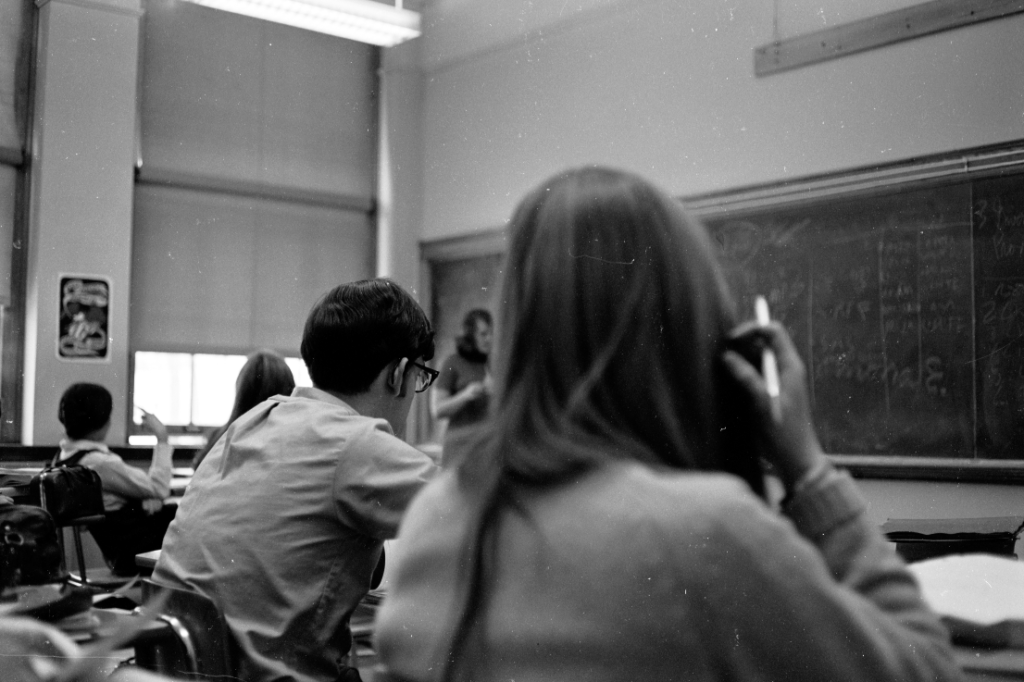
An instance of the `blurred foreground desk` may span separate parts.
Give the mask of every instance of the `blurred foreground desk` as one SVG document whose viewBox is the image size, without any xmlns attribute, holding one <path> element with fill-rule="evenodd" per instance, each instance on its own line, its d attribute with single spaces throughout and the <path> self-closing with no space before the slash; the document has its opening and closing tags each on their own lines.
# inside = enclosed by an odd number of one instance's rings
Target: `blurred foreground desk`
<svg viewBox="0 0 1024 682">
<path fill-rule="evenodd" d="M 955 656 L 969 680 L 1024 680 L 1024 564 L 1009 557 L 984 554 L 964 554 L 927 559 L 910 565 L 909 569 L 920 585 L 925 601 L 941 616 L 949 629 L 955 646 Z"/>
<path fill-rule="evenodd" d="M 972 682 L 986 680 L 1024 680 L 1024 650 L 1016 649 L 1004 649 L 998 650 L 955 647 L 955 656 L 958 663 L 964 670 L 966 679 Z"/>
</svg>

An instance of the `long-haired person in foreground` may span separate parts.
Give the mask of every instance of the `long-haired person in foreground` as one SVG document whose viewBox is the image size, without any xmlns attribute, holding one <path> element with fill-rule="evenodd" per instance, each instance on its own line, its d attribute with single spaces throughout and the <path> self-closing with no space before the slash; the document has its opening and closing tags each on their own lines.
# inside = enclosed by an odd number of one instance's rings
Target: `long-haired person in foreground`
<svg viewBox="0 0 1024 682">
<path fill-rule="evenodd" d="M 804 367 L 782 327 L 737 322 L 706 232 L 669 197 L 631 174 L 589 167 L 555 176 L 527 196 L 514 213 L 497 326 L 494 407 L 487 433 L 421 492 L 402 523 L 403 554 L 377 622 L 378 652 L 392 679 L 404 681 L 469 680 L 929 680 L 959 680 L 944 628 L 924 604 L 911 575 L 871 521 L 852 479 L 830 467 L 811 425 Z M 754 363 L 765 344 L 777 354 L 781 381 L 781 420 L 775 422 L 765 385 Z M 759 457 L 772 463 L 788 494 L 779 513 L 766 502 Z"/>
<path fill-rule="evenodd" d="M 197 468 L 209 452 L 231 424 L 242 415 L 269 398 L 276 395 L 290 395 L 295 386 L 293 375 L 284 358 L 274 351 L 268 350 L 260 350 L 249 355 L 236 379 L 236 392 L 232 410 L 228 420 L 225 424 L 213 431 L 204 447 L 196 453 L 192 463 L 193 468 Z"/>
</svg>

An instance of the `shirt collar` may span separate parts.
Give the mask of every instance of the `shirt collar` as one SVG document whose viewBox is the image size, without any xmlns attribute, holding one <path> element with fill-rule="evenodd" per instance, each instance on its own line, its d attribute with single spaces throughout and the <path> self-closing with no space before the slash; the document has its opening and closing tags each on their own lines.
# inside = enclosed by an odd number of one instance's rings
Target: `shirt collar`
<svg viewBox="0 0 1024 682">
<path fill-rule="evenodd" d="M 82 451 L 101 451 L 109 454 L 110 452 L 106 444 L 100 442 L 82 439 L 76 440 L 64 438 L 59 443 L 61 450 L 60 459 L 64 459 L 77 452 Z"/>
<path fill-rule="evenodd" d="M 323 390 L 313 387 L 295 387 L 292 392 L 291 397 L 315 400 L 330 403 L 343 408 L 349 413 L 355 415 L 359 414 L 356 410 L 343 400 L 336 396 Z"/>
</svg>

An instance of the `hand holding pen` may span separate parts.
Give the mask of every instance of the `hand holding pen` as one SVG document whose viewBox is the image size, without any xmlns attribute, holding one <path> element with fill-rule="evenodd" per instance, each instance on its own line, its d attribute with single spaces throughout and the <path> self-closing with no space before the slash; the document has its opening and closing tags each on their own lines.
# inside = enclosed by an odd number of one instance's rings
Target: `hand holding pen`
<svg viewBox="0 0 1024 682">
<path fill-rule="evenodd" d="M 766 347 L 762 350 L 761 371 L 769 401 L 773 419 L 777 422 L 782 422 L 780 395 L 780 380 L 775 352 L 770 348 Z M 763 328 L 770 325 L 770 316 L 767 301 L 763 296 L 757 296 L 755 300 L 755 315 L 757 323 Z"/>
<path fill-rule="evenodd" d="M 767 313 L 767 304 L 755 304 L 765 308 L 756 313 L 761 318 L 742 323 L 729 336 L 729 349 L 724 352 L 723 359 L 731 374 L 749 396 L 754 417 L 760 422 L 766 459 L 771 462 L 787 490 L 808 473 L 827 464 L 813 427 L 805 367 L 785 329 L 777 322 L 764 319 Z"/>
</svg>

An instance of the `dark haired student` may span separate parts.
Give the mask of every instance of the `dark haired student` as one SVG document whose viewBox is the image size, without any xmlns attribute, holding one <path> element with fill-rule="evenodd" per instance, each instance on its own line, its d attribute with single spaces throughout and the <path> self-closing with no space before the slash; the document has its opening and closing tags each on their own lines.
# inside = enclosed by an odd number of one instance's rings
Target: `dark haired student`
<svg viewBox="0 0 1024 682">
<path fill-rule="evenodd" d="M 163 505 L 163 501 L 170 493 L 173 448 L 168 445 L 167 430 L 156 416 L 144 412 L 142 424 L 158 437 L 148 472 L 128 465 L 104 443 L 110 424 L 113 397 L 104 386 L 88 383 L 75 383 L 66 390 L 59 403 L 59 418 L 65 429 L 66 438 L 61 441 L 60 463 L 78 463 L 96 471 L 102 482 L 104 503 L 107 519 L 106 523 L 93 525 L 90 530 L 116 575 L 133 575 L 138 572 L 134 558 L 136 554 L 160 548 L 164 534 L 175 512 L 175 507 Z"/>
<path fill-rule="evenodd" d="M 315 388 L 296 387 L 290 396 L 273 396 L 234 421 L 199 467 L 168 532 L 154 576 L 156 582 L 196 590 L 212 599 L 221 609 L 241 649 L 240 678 L 249 682 L 358 680 L 358 672 L 341 664 L 351 645 L 349 617 L 359 601 L 367 592 L 385 540 L 394 537 L 406 506 L 437 469 L 432 460 L 400 439 L 415 394 L 427 389 L 437 373 L 424 364 L 434 353 L 433 330 L 423 311 L 407 292 L 387 279 L 374 279 L 341 285 L 323 296 L 308 315 L 300 348 Z"/>
</svg>

